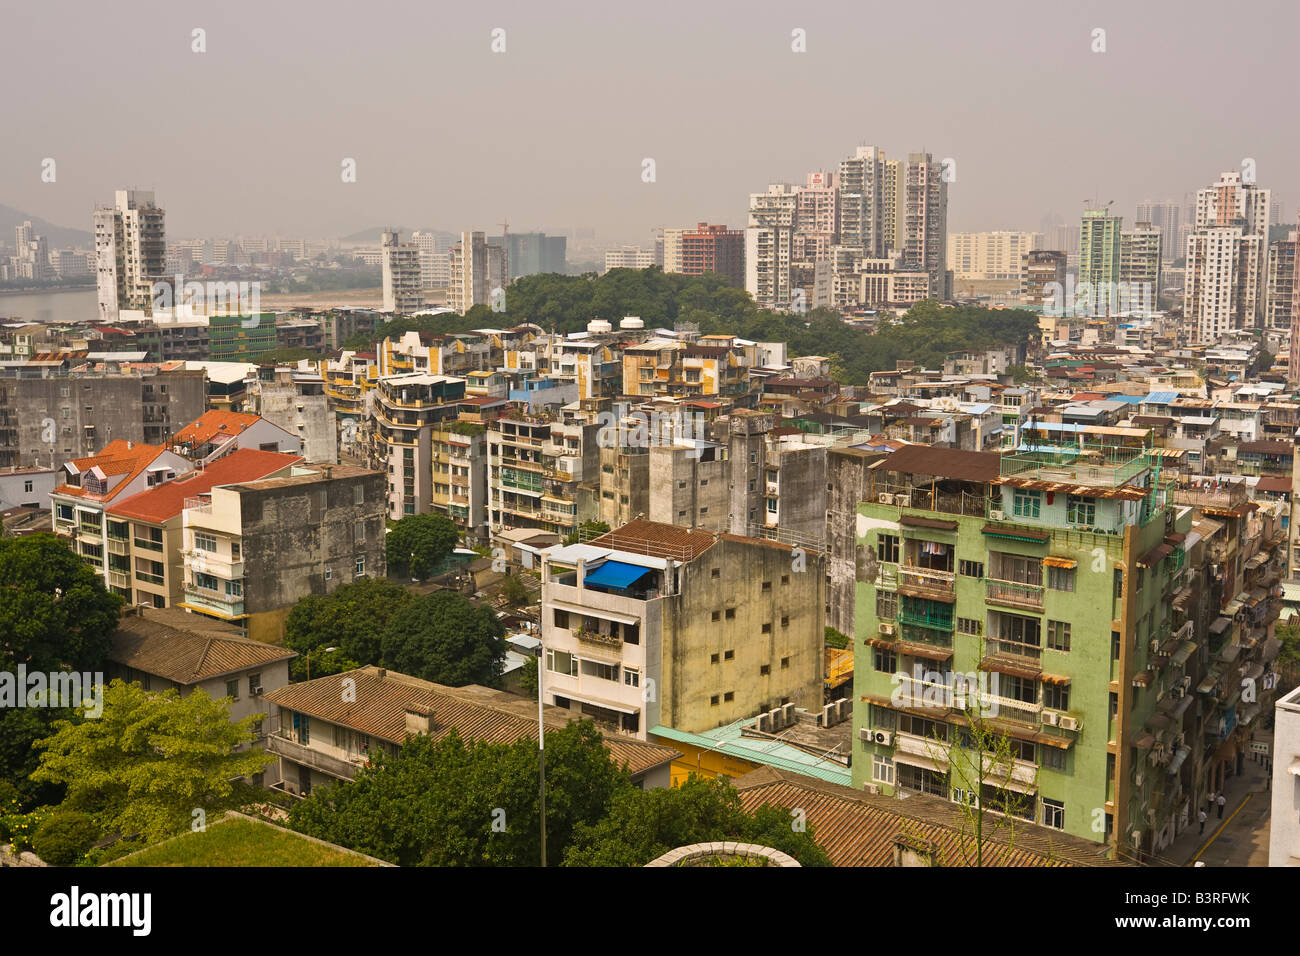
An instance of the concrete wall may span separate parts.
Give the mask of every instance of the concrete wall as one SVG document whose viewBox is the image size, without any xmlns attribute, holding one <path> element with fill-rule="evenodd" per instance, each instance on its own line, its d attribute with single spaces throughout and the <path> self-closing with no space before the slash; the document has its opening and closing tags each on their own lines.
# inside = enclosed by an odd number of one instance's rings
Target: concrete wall
<svg viewBox="0 0 1300 956">
<path fill-rule="evenodd" d="M 302 394 L 302 387 L 291 382 L 261 383 L 260 412 L 262 417 L 300 439 L 302 447 L 301 453 L 310 462 L 337 463 L 338 457 L 335 420 L 328 406 L 328 400 L 324 394 Z"/>
<path fill-rule="evenodd" d="M 704 461 L 698 449 L 675 446 L 652 446 L 649 452 L 649 519 L 685 527 L 697 527 L 716 532 L 729 531 L 729 492 L 730 470 L 725 447 L 703 449 L 703 455 L 713 459 Z"/>
<path fill-rule="evenodd" d="M 1269 866 L 1300 866 L 1300 776 L 1291 771 L 1291 767 L 1300 757 L 1300 690 L 1296 690 L 1277 702 L 1272 758 L 1274 765 L 1270 827 Z"/>
<path fill-rule="evenodd" d="M 660 691 L 662 710 L 659 722 L 696 734 L 793 700 L 800 707 L 817 708 L 822 705 L 825 558 L 819 553 L 807 552 L 797 563 L 790 548 L 776 543 L 722 539 L 679 571 L 679 593 L 665 600 Z"/>
<path fill-rule="evenodd" d="M 827 594 L 828 605 L 827 624 L 852 637 L 854 633 L 856 555 L 858 548 L 856 521 L 858 504 L 866 498 L 869 474 L 868 464 L 881 459 L 881 455 L 846 448 L 831 450 L 828 455 L 826 483 L 829 487 L 827 502 L 828 583 Z"/>
</svg>

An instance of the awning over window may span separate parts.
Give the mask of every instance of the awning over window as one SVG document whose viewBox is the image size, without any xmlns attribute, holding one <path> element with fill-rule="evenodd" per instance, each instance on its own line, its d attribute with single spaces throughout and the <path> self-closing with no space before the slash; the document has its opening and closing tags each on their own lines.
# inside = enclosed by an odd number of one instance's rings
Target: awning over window
<svg viewBox="0 0 1300 956">
<path fill-rule="evenodd" d="M 1043 559 L 1043 565 L 1050 567 L 1068 569 L 1072 569 L 1076 568 L 1078 562 L 1074 559 L 1056 556 L 1048 556 Z"/>
<path fill-rule="evenodd" d="M 1050 534 L 1029 529 L 1010 527 L 1002 527 L 995 525 L 987 525 L 981 530 L 985 535 L 1038 544 L 1047 543 L 1050 539 Z"/>
</svg>

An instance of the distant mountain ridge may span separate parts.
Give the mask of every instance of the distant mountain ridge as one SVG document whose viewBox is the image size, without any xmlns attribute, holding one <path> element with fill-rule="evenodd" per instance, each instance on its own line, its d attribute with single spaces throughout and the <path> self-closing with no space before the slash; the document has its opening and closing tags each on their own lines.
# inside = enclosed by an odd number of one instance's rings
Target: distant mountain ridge
<svg viewBox="0 0 1300 956">
<path fill-rule="evenodd" d="M 92 231 L 69 228 L 55 225 L 37 216 L 23 212 L 11 206 L 0 204 L 0 236 L 7 245 L 12 246 L 15 229 L 26 221 L 32 222 L 35 233 L 46 237 L 48 248 L 53 249 L 76 247 L 87 249 L 94 249 L 94 240 Z"/>
</svg>

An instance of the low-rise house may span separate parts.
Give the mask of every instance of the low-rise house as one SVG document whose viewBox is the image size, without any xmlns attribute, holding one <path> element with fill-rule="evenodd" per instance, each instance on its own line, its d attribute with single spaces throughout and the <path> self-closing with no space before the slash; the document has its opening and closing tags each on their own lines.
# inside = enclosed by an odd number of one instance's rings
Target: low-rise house
<svg viewBox="0 0 1300 956">
<path fill-rule="evenodd" d="M 394 755 L 410 735 L 425 734 L 439 740 L 454 729 L 466 742 L 512 743 L 525 738 L 536 739 L 538 724 L 537 706 L 532 700 L 479 685 L 450 687 L 373 666 L 290 685 L 266 696 L 275 709 L 267 750 L 280 757 L 281 789 L 296 796 L 307 796 L 315 786 L 354 778 L 357 769 L 368 764 L 370 753 L 380 749 Z M 606 739 L 612 761 L 629 769 L 633 782 L 644 788 L 667 787 L 670 781 L 670 764 L 681 755 L 674 749 L 610 734 Z M 543 718 L 547 730 L 564 728 L 574 716 L 560 708 L 546 707 Z M 340 693 L 344 681 L 353 693 Z"/>
<path fill-rule="evenodd" d="M 106 678 L 138 683 L 145 691 L 160 692 L 175 688 L 184 697 L 198 688 L 213 698 L 231 697 L 230 713 L 231 721 L 269 712 L 264 696 L 289 683 L 289 661 L 298 655 L 292 650 L 243 638 L 238 629 L 201 615 L 189 614 L 179 609 L 127 608 L 112 639 L 112 645 L 106 656 Z M 257 722 L 258 745 L 265 744 L 265 720 Z M 273 783 L 280 778 L 273 764 L 263 782 Z"/>
<path fill-rule="evenodd" d="M 176 433 L 171 440 L 172 449 L 199 464 L 209 464 L 241 447 L 266 451 L 301 454 L 303 445 L 300 437 L 259 416 L 217 409 L 212 409 Z"/>
</svg>

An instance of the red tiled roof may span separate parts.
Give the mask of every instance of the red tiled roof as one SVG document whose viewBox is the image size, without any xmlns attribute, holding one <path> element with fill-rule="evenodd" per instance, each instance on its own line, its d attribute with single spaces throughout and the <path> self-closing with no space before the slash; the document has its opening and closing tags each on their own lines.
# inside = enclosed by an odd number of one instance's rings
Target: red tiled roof
<svg viewBox="0 0 1300 956">
<path fill-rule="evenodd" d="M 74 459 L 70 462 L 81 473 L 97 468 L 104 475 L 125 475 L 106 495 L 92 495 L 87 493 L 84 487 L 75 487 L 65 483 L 58 486 L 53 493 L 105 502 L 111 500 L 163 453 L 165 448 L 120 439 L 112 442 L 98 455 L 86 458 Z"/>
<path fill-rule="evenodd" d="M 107 510 L 114 516 L 161 523 L 180 514 L 183 509 L 185 499 L 208 492 L 216 486 L 265 478 L 280 470 L 303 461 L 302 456 L 250 449 L 239 449 L 203 469 L 188 473 L 125 499 Z"/>
<path fill-rule="evenodd" d="M 183 428 L 173 436 L 173 442 L 178 445 L 183 444 L 201 446 L 222 435 L 237 435 L 260 420 L 260 416 L 214 409 L 205 413 L 193 422 Z"/>
</svg>

